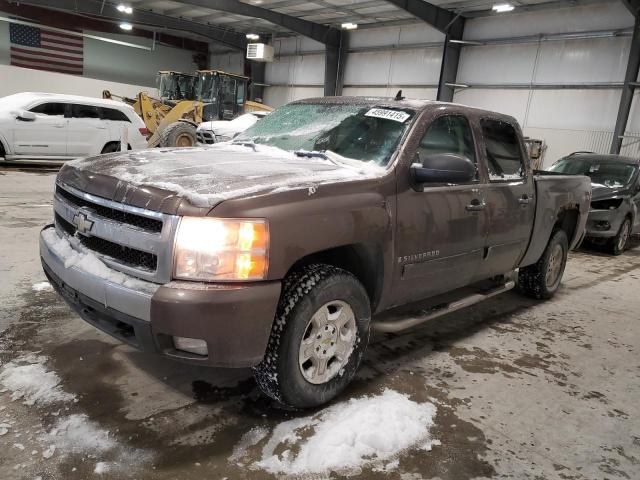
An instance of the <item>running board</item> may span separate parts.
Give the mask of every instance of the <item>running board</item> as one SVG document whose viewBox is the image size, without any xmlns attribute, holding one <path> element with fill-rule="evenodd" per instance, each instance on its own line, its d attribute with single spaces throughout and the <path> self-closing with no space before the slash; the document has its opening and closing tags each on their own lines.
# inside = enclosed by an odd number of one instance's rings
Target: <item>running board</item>
<svg viewBox="0 0 640 480">
<path fill-rule="evenodd" d="M 470 306 L 492 297 L 513 289 L 515 286 L 515 281 L 511 280 L 502 285 L 485 293 L 479 293 L 468 296 L 461 299 L 438 307 L 434 307 L 433 311 L 417 318 L 409 318 L 398 321 L 388 321 L 372 322 L 371 328 L 375 331 L 382 332 L 389 332 L 393 333 L 405 330 L 421 324 L 425 322 Z"/>
</svg>

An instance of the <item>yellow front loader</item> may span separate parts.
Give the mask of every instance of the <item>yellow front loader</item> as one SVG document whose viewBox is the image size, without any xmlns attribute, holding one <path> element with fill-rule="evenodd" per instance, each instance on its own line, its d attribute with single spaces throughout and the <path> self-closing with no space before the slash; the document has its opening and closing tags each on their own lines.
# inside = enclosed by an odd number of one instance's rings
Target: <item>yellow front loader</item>
<svg viewBox="0 0 640 480">
<path fill-rule="evenodd" d="M 158 73 L 158 99 L 150 97 L 147 92 L 140 92 L 135 99 L 115 95 L 106 90 L 102 93 L 104 98 L 116 98 L 132 105 L 145 124 L 150 133 L 147 146 L 178 147 L 187 147 L 196 145 L 196 129 L 200 122 L 214 120 L 230 120 L 241 114 L 252 111 L 272 111 L 272 107 L 246 100 L 249 78 L 216 70 L 196 71 L 196 75 L 164 71 Z"/>
</svg>

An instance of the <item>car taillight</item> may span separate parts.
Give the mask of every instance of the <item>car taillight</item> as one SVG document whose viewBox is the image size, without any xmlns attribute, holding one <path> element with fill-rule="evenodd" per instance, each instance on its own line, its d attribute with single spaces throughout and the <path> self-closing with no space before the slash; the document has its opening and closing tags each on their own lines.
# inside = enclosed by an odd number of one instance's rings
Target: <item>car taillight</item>
<svg viewBox="0 0 640 480">
<path fill-rule="evenodd" d="M 139 131 L 141 135 L 148 139 L 151 135 L 151 134 L 148 128 L 144 127 L 143 128 L 139 128 Z"/>
</svg>

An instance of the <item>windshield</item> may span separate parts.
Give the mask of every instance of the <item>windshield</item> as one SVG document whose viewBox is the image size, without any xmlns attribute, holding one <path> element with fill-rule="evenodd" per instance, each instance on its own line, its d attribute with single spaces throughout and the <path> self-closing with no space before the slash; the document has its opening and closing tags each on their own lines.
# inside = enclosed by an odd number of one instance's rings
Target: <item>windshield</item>
<svg viewBox="0 0 640 480">
<path fill-rule="evenodd" d="M 236 137 L 236 141 L 269 145 L 288 151 L 331 152 L 347 158 L 363 161 L 372 161 L 380 165 L 386 165 L 413 119 L 415 112 L 407 109 L 373 108 L 371 106 L 335 104 L 288 104 L 276 110 Z"/>
<path fill-rule="evenodd" d="M 550 169 L 550 171 L 572 175 L 588 175 L 591 179 L 591 183 L 604 186 L 611 188 L 617 188 L 624 187 L 630 184 L 636 171 L 636 165 L 616 162 L 599 162 L 591 160 L 585 160 L 574 158 L 563 158 L 554 164 Z"/>
<path fill-rule="evenodd" d="M 194 77 L 189 75 L 171 74 L 164 74 L 160 76 L 160 80 L 158 88 L 160 98 L 163 100 L 188 100 L 193 99 L 194 94 L 193 90 L 194 86 Z"/>
<path fill-rule="evenodd" d="M 217 75 L 207 73 L 199 75 L 197 82 L 196 91 L 197 95 L 197 99 L 205 103 L 214 102 L 217 100 L 217 82 L 218 78 Z"/>
</svg>

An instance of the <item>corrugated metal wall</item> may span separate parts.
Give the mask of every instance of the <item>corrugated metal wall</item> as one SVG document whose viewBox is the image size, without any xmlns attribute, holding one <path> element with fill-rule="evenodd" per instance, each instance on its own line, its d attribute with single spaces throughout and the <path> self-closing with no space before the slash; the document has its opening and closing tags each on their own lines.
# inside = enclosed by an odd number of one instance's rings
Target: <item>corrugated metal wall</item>
<svg viewBox="0 0 640 480">
<path fill-rule="evenodd" d="M 633 26 L 633 18 L 620 2 L 501 16 L 499 15 L 468 20 L 465 30 L 465 40 L 484 41 L 502 39 L 502 43 L 477 46 L 465 46 L 462 50 L 457 82 L 471 87 L 457 90 L 454 101 L 510 114 L 516 117 L 527 135 L 547 141 L 546 165 L 567 154 L 577 150 L 608 151 L 611 142 L 631 40 L 628 30 Z M 435 99 L 441 62 L 443 34 L 423 24 L 351 31 L 344 80 L 343 95 L 370 95 L 393 96 L 400 87 L 408 98 Z M 275 41 L 277 60 L 267 65 L 266 83 L 274 85 L 266 89 L 265 100 L 274 107 L 299 98 L 323 95 L 324 50 L 322 45 L 307 39 L 289 38 Z M 640 114 L 634 102 L 626 139 L 623 143 L 623 152 L 638 156 L 640 143 L 632 132 L 640 132 Z"/>
</svg>

